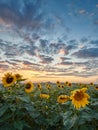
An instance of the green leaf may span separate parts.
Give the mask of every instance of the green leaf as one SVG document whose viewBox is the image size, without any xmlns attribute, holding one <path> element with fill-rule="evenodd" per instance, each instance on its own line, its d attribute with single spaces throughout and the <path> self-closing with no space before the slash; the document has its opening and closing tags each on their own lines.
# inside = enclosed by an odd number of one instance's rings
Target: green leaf
<svg viewBox="0 0 98 130">
<path fill-rule="evenodd" d="M 12 128 L 14 127 L 9 126 L 11 125 L 7 123 L 3 125 L 0 125 L 0 130 L 16 130 Z"/>
<path fill-rule="evenodd" d="M 66 128 L 66 130 L 70 130 L 77 122 L 78 117 L 77 116 L 75 113 L 73 116 L 69 117 L 65 120 L 64 121 L 64 125 Z"/>
<path fill-rule="evenodd" d="M 18 122 L 14 122 L 14 128 L 16 128 L 18 130 L 23 130 L 24 124 L 24 122 L 22 121 L 16 121 Z"/>
<path fill-rule="evenodd" d="M 83 126 L 80 126 L 79 130 L 88 130 L 88 127 L 85 125 L 81 125 Z"/>
<path fill-rule="evenodd" d="M 26 96 L 17 96 L 17 99 L 19 99 L 24 102 L 29 103 L 30 102 L 30 98 Z"/>
<path fill-rule="evenodd" d="M 3 104 L 5 105 L 0 106 L 0 117 L 5 113 L 8 108 L 7 104 Z"/>
<path fill-rule="evenodd" d="M 9 115 L 9 113 L 5 113 L 0 119 L 0 123 L 4 123 L 4 125 L 6 121 L 9 120 L 12 116 L 11 112 Z"/>
<path fill-rule="evenodd" d="M 68 119 L 72 114 L 72 111 L 68 111 L 66 112 L 62 115 L 64 120 Z"/>
</svg>

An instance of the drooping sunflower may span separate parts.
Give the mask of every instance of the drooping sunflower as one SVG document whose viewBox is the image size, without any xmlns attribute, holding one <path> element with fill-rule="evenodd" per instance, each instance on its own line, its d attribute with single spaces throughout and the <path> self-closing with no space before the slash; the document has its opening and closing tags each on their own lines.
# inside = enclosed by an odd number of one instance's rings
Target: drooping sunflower
<svg viewBox="0 0 98 130">
<path fill-rule="evenodd" d="M 60 103 L 64 103 L 68 101 L 69 100 L 69 96 L 65 95 L 61 95 L 57 98 L 57 102 Z"/>
<path fill-rule="evenodd" d="M 72 101 L 72 103 L 76 109 L 78 109 L 82 107 L 84 107 L 89 103 L 88 99 L 91 97 L 85 92 L 87 89 L 88 88 L 80 88 L 82 89 L 77 89 L 73 91 L 71 91 L 71 95 L 72 94 L 70 98 Z"/>
<path fill-rule="evenodd" d="M 11 73 L 7 73 L 7 75 L 6 73 L 2 79 L 2 82 L 4 86 L 4 87 L 8 87 L 12 85 L 16 82 L 16 78 L 15 75 L 14 75 Z"/>
<path fill-rule="evenodd" d="M 21 80 L 23 76 L 17 73 L 15 75 L 17 81 Z"/>
<path fill-rule="evenodd" d="M 44 98 L 48 99 L 50 96 L 49 94 L 40 94 L 40 98 Z"/>
<path fill-rule="evenodd" d="M 28 93 L 32 92 L 34 88 L 34 84 L 30 81 L 26 83 L 25 84 L 25 92 Z"/>
</svg>

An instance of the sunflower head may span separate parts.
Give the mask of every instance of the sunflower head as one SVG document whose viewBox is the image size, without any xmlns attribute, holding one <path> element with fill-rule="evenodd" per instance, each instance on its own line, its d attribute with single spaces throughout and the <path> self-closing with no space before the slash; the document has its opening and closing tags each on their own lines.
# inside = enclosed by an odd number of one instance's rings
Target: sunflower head
<svg viewBox="0 0 98 130">
<path fill-rule="evenodd" d="M 44 98 L 47 99 L 51 96 L 48 94 L 40 94 L 40 98 Z"/>
<path fill-rule="evenodd" d="M 95 89 L 98 90 L 98 86 L 96 86 Z"/>
<path fill-rule="evenodd" d="M 69 100 L 69 96 L 65 95 L 61 95 L 57 98 L 57 102 L 60 103 L 64 103 L 68 101 Z"/>
<path fill-rule="evenodd" d="M 37 85 L 38 89 L 40 89 L 41 91 L 42 87 L 40 83 L 38 84 Z"/>
<path fill-rule="evenodd" d="M 64 88 L 64 85 L 61 85 L 61 88 Z"/>
<path fill-rule="evenodd" d="M 70 83 L 67 81 L 66 80 L 65 85 L 68 85 Z"/>
<path fill-rule="evenodd" d="M 8 87 L 12 85 L 16 82 L 16 77 L 11 73 L 7 73 L 7 75 L 6 73 L 2 79 L 2 82 L 5 87 Z"/>
<path fill-rule="evenodd" d="M 82 86 L 82 83 L 79 83 L 79 86 Z"/>
<path fill-rule="evenodd" d="M 66 84 L 70 87 L 72 86 L 72 83 L 70 83 Z"/>
<path fill-rule="evenodd" d="M 89 103 L 88 98 L 90 98 L 88 94 L 85 92 L 87 89 L 88 88 L 81 88 L 83 89 L 78 89 L 71 92 L 72 95 L 71 96 L 72 103 L 76 109 L 78 109 L 82 107 L 84 107 Z"/>
<path fill-rule="evenodd" d="M 93 86 L 94 85 L 93 82 L 90 82 L 90 85 Z"/>
<path fill-rule="evenodd" d="M 56 84 L 60 84 L 60 81 L 57 81 Z"/>
<path fill-rule="evenodd" d="M 30 82 L 25 83 L 25 92 L 28 93 L 32 92 L 34 88 L 34 87 L 33 83 L 29 81 Z"/>
<path fill-rule="evenodd" d="M 64 87 L 62 84 L 58 84 L 57 87 L 61 89 L 65 88 Z"/>
<path fill-rule="evenodd" d="M 23 76 L 17 73 L 15 75 L 17 81 L 21 80 Z"/>
<path fill-rule="evenodd" d="M 49 83 L 47 86 L 48 91 L 50 88 L 51 90 L 51 85 Z"/>
</svg>

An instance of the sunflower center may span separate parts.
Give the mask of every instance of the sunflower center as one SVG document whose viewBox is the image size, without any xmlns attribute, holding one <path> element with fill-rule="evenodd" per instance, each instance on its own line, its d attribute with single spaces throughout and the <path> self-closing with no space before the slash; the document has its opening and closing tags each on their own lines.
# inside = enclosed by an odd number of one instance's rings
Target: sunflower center
<svg viewBox="0 0 98 130">
<path fill-rule="evenodd" d="M 67 98 L 62 97 L 59 99 L 64 100 Z"/>
<path fill-rule="evenodd" d="M 30 89 L 31 88 L 31 84 L 26 84 L 26 89 Z"/>
<path fill-rule="evenodd" d="M 6 82 L 8 83 L 12 83 L 13 81 L 13 77 L 7 77 Z"/>
<path fill-rule="evenodd" d="M 82 92 L 76 92 L 75 97 L 74 95 L 75 100 L 79 101 L 83 99 L 84 97 L 84 93 Z"/>
</svg>

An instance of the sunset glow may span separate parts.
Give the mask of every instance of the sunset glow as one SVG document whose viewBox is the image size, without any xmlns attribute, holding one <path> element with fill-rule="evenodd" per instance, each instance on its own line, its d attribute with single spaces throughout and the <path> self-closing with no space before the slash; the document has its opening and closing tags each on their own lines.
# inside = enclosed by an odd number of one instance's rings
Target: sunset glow
<svg viewBox="0 0 98 130">
<path fill-rule="evenodd" d="M 50 1 L 44 0 L 16 0 L 18 1 L 12 0 L 0 0 L 0 83 L 3 75 L 8 72 L 19 73 L 23 75 L 23 77 L 34 82 L 55 82 L 59 80 L 63 82 L 67 81 L 72 82 L 83 82 L 88 83 L 91 81 L 98 84 L 98 1 L 96 0 L 92 1 L 92 0 L 87 1 L 83 0 L 48 0 Z"/>
</svg>

